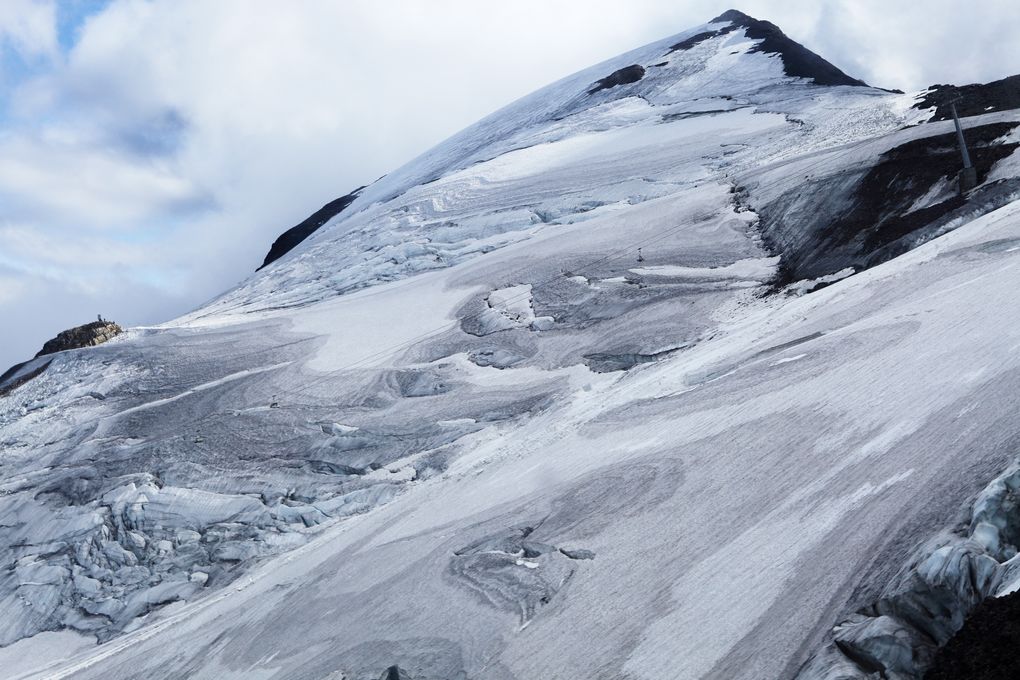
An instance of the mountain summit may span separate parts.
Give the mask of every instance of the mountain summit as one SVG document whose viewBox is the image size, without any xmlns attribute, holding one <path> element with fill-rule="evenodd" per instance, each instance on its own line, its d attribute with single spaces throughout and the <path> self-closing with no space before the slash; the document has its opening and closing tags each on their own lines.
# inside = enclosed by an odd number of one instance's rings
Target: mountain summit
<svg viewBox="0 0 1020 680">
<path fill-rule="evenodd" d="M 715 19 L 712 23 L 728 22 L 731 30 L 743 28 L 747 37 L 760 41 L 752 51 L 779 55 L 783 62 L 786 74 L 790 76 L 809 79 L 815 84 L 835 86 L 841 85 L 852 86 L 868 86 L 865 82 L 851 77 L 821 57 L 786 36 L 777 25 L 756 19 L 732 8 Z"/>
<path fill-rule="evenodd" d="M 918 680 L 979 601 L 1018 587 L 1017 467 L 1020 319 L 1020 110 L 984 110 L 963 120 L 978 186 L 960 191 L 961 162 L 952 121 L 932 121 L 942 103 L 865 86 L 790 40 L 770 24 L 732 13 L 581 71 L 499 110 L 386 176 L 323 207 L 279 238 L 261 270 L 201 309 L 156 327 L 127 329 L 109 342 L 43 355 L 0 377 L 0 665 L 14 658 L 35 678 L 247 677 L 368 680 L 405 675 L 416 680 L 554 678 L 863 680 L 874 676 Z"/>
<path fill-rule="evenodd" d="M 738 97 L 765 84 L 758 80 L 763 69 L 778 57 L 783 70 L 773 69 L 773 77 L 782 75 L 815 85 L 868 87 L 863 81 L 852 78 L 830 63 L 789 38 L 775 24 L 755 19 L 737 10 L 729 10 L 706 25 L 613 60 L 603 67 L 604 75 L 589 69 L 594 80 L 584 83 L 580 73 L 525 99 L 499 113 L 507 113 L 518 107 L 544 112 L 547 118 L 564 117 L 606 100 L 640 96 L 662 101 L 667 92 L 674 89 L 680 97 L 694 99 L 711 95 L 718 97 Z M 280 258 L 342 211 L 352 212 L 348 208 L 361 189 L 332 202 L 283 234 L 273 245 L 260 269 Z M 631 58 L 634 62 L 608 72 L 609 65 L 621 64 Z M 761 55 L 740 60 L 726 59 L 740 54 Z M 444 151 L 448 145 L 442 145 L 428 155 Z M 465 143 L 458 141 L 454 146 L 463 152 Z M 562 102 L 558 110 L 549 105 L 554 101 Z M 384 178 L 380 183 L 383 188 L 392 182 Z M 713 60 L 707 59 L 714 53 L 718 57 Z M 571 95 L 573 100 L 561 100 Z M 501 117 L 497 113 L 490 120 Z"/>
</svg>

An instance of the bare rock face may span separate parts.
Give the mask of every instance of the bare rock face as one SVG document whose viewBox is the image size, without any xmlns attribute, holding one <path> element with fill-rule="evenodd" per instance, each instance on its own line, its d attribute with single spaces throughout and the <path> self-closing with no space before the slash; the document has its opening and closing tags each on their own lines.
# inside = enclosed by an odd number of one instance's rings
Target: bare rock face
<svg viewBox="0 0 1020 680">
<path fill-rule="evenodd" d="M 56 337 L 46 342 L 37 357 L 67 350 L 99 345 L 122 333 L 123 329 L 116 323 L 104 320 L 100 320 L 60 332 Z"/>
<path fill-rule="evenodd" d="M 936 654 L 933 666 L 925 676 L 925 680 L 1005 680 L 1016 677 L 1016 661 L 1013 653 L 1020 639 L 1020 591 L 1005 596 L 988 599 L 976 608 L 960 631 Z"/>
<path fill-rule="evenodd" d="M 258 269 L 262 269 L 289 252 L 334 217 L 351 205 L 365 187 L 362 186 L 349 194 L 331 201 L 300 223 L 281 234 L 272 245 L 262 264 Z"/>
<path fill-rule="evenodd" d="M 27 382 L 38 376 L 48 368 L 50 361 L 41 362 L 34 366 L 29 366 L 31 362 L 23 362 L 12 367 L 0 375 L 0 397 L 3 397 Z"/>
</svg>

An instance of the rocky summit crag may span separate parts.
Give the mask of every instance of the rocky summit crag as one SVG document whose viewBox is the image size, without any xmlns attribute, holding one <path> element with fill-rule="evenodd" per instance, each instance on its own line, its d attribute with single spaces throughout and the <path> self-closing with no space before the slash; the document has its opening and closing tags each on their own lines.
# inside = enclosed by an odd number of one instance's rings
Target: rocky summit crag
<svg viewBox="0 0 1020 680">
<path fill-rule="evenodd" d="M 111 321 L 99 320 L 62 331 L 55 337 L 45 343 L 42 349 L 37 353 L 36 357 L 52 354 L 62 351 L 94 346 L 102 344 L 122 333 L 123 329 L 117 324 Z"/>
</svg>

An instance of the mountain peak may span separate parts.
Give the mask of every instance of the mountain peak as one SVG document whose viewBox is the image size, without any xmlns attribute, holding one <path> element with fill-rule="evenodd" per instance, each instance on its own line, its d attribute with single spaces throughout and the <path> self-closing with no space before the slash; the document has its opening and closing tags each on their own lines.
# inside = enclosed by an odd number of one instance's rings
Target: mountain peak
<svg viewBox="0 0 1020 680">
<path fill-rule="evenodd" d="M 786 36 L 778 26 L 770 22 L 757 19 L 735 9 L 730 9 L 714 19 L 711 23 L 729 23 L 735 28 L 743 28 L 749 38 L 761 41 L 752 51 L 779 55 L 783 62 L 785 73 L 790 76 L 805 78 L 819 85 L 840 86 L 867 86 L 866 82 L 851 77 L 829 62 L 805 47 Z"/>
<path fill-rule="evenodd" d="M 725 22 L 738 23 L 748 21 L 758 21 L 750 16 L 736 9 L 730 9 L 713 19 L 711 23 L 718 23 Z"/>
</svg>

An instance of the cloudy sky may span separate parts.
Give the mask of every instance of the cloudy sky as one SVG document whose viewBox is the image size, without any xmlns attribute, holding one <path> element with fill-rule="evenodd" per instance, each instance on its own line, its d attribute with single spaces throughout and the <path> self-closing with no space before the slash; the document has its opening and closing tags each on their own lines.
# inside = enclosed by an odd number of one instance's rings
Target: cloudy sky
<svg viewBox="0 0 1020 680">
<path fill-rule="evenodd" d="M 56 331 L 103 316 L 131 325 L 155 323 L 185 312 L 244 278 L 258 265 L 275 236 L 328 201 L 391 170 L 484 115 L 549 82 L 627 50 L 709 20 L 734 4 L 734 0 L 516 0 L 511 3 L 439 0 L 0 0 L 0 312 L 6 332 L 0 345 L 0 369 L 30 356 Z M 1012 0 L 893 2 L 889 0 L 743 0 L 738 9 L 768 19 L 851 74 L 881 86 L 917 90 L 931 83 L 987 81 L 1020 72 L 1020 4 Z"/>
</svg>

